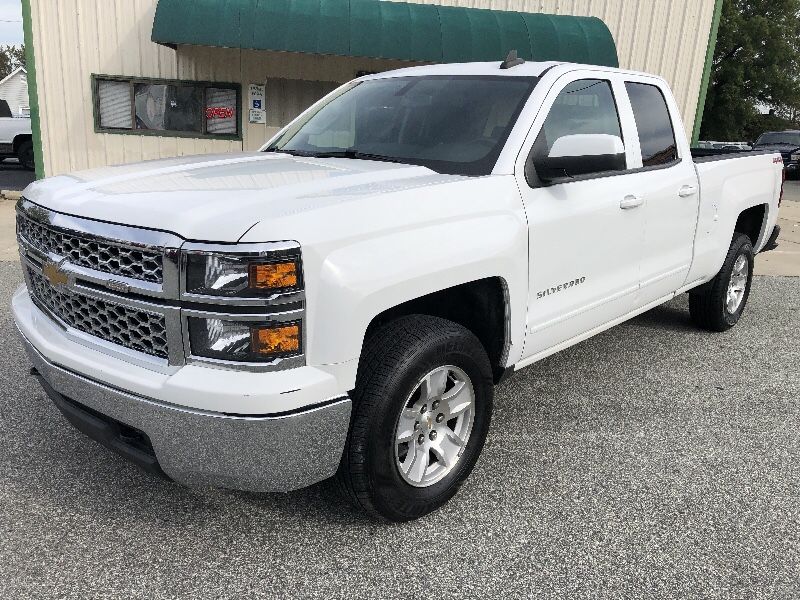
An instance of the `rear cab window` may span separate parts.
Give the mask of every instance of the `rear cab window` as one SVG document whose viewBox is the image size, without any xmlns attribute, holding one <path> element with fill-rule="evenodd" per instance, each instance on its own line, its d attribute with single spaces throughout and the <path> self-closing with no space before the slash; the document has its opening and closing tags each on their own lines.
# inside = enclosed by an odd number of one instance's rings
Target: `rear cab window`
<svg viewBox="0 0 800 600">
<path fill-rule="evenodd" d="M 678 160 L 678 149 L 672 121 L 664 95 L 660 88 L 655 85 L 636 82 L 624 82 L 628 94 L 637 128 L 643 167 L 661 167 L 671 165 Z"/>
</svg>

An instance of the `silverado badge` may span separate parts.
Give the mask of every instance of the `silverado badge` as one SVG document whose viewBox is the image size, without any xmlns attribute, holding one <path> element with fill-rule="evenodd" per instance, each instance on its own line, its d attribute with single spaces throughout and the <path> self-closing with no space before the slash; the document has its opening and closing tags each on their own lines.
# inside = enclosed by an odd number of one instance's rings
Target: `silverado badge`
<svg viewBox="0 0 800 600">
<path fill-rule="evenodd" d="M 46 262 L 43 266 L 42 271 L 43 275 L 50 283 L 54 287 L 66 286 L 68 282 L 68 274 L 61 270 L 61 263 L 57 264 L 52 262 Z"/>
</svg>

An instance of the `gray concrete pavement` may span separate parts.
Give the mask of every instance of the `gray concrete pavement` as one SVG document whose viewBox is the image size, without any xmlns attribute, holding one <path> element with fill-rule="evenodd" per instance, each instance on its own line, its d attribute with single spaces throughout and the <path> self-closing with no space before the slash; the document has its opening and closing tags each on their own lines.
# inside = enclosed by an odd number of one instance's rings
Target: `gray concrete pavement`
<svg viewBox="0 0 800 600">
<path fill-rule="evenodd" d="M 16 223 L 15 218 L 15 202 L 0 198 L 0 261 L 15 261 L 19 258 L 15 234 Z"/>
<path fill-rule="evenodd" d="M 762 277 L 756 279 L 747 312 L 738 326 L 726 334 L 701 333 L 689 324 L 685 296 L 520 372 L 498 389 L 495 414 L 486 448 L 472 476 L 452 504 L 415 523 L 394 526 L 371 522 L 349 507 L 327 482 L 292 494 L 259 495 L 215 490 L 191 491 L 151 478 L 70 428 L 31 378 L 7 309 L 0 311 L 0 339 L 5 349 L 0 384 L 0 598 L 273 598 L 654 597 L 797 598 L 800 594 L 800 343 L 800 278 Z M 22 280 L 17 262 L 0 263 L 0 306 L 7 308 L 13 288 Z"/>
<path fill-rule="evenodd" d="M 778 223 L 782 229 L 778 241 L 778 249 L 757 256 L 755 273 L 761 275 L 773 275 L 800 276 L 800 181 L 786 181 L 784 189 L 784 200 L 779 215 Z"/>
<path fill-rule="evenodd" d="M 23 168 L 15 159 L 5 159 L 0 164 L 0 189 L 7 190 L 22 190 L 34 180 L 35 176 L 34 172 Z"/>
<path fill-rule="evenodd" d="M 216 490 L 191 491 L 149 477 L 71 429 L 31 378 L 8 311 L 11 292 L 21 281 L 13 237 L 13 202 L 0 202 L 0 262 L 0 307 L 0 340 L 5 347 L 0 382 L 0 598 L 17 598 L 468 597 L 663 597 L 794 598 L 800 596 L 800 369 L 800 278 L 757 277 L 744 320 L 727 335 L 699 333 L 689 323 L 685 296 L 520 372 L 498 389 L 495 416 L 483 457 L 459 496 L 444 509 L 415 523 L 397 526 L 372 523 L 342 500 L 328 482 L 293 494 L 259 495 Z M 800 204 L 800 184 L 789 181 L 782 217 L 790 221 Z M 791 250 L 797 231 L 792 224 L 778 250 Z M 798 264 L 791 258 L 779 261 L 778 270 Z"/>
</svg>

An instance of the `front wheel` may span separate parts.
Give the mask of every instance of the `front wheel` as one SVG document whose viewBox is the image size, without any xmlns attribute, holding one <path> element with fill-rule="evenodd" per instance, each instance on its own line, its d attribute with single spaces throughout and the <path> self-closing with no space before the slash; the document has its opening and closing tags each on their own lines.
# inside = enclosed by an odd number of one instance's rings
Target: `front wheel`
<svg viewBox="0 0 800 600">
<path fill-rule="evenodd" d="M 734 237 L 722 268 L 715 278 L 690 293 L 690 316 L 696 325 L 706 330 L 719 332 L 726 331 L 738 323 L 746 305 L 749 296 L 754 266 L 754 253 L 752 244 L 748 236 L 736 233 Z"/>
<path fill-rule="evenodd" d="M 394 521 L 408 521 L 429 513 L 446 503 L 457 491 L 476 463 L 488 432 L 493 402 L 492 370 L 483 345 L 470 331 L 451 321 L 423 315 L 413 315 L 395 320 L 381 327 L 365 343 L 354 392 L 351 427 L 337 477 L 351 499 L 370 514 Z"/>
</svg>

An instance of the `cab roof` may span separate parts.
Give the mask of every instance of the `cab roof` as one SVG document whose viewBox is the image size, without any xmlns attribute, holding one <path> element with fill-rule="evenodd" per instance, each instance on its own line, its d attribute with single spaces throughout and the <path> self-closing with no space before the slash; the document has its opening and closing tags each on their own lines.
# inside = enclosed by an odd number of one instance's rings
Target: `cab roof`
<svg viewBox="0 0 800 600">
<path fill-rule="evenodd" d="M 443 75 L 464 76 L 471 75 L 490 76 L 525 77 L 539 77 L 554 67 L 571 67 L 575 69 L 583 69 L 600 70 L 606 72 L 635 73 L 631 71 L 611 67 L 554 61 L 538 62 L 530 61 L 505 69 L 500 68 L 503 61 L 494 61 L 490 62 L 476 62 L 436 64 L 403 68 L 364 76 L 359 80 L 366 80 L 399 77 L 415 77 Z"/>
</svg>

